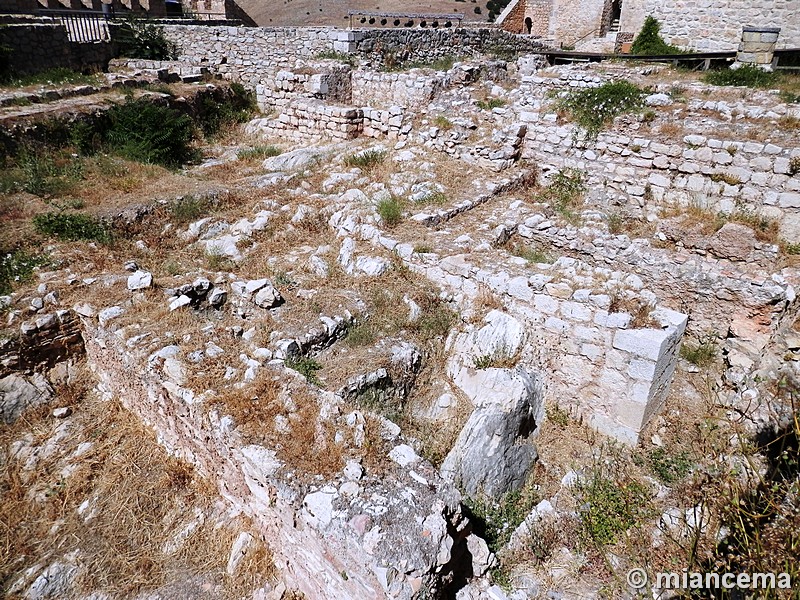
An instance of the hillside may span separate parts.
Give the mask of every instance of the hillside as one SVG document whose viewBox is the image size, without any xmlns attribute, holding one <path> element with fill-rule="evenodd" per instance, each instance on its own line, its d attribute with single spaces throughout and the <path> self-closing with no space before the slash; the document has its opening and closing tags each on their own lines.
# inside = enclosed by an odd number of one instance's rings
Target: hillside
<svg viewBox="0 0 800 600">
<path fill-rule="evenodd" d="M 350 9 L 380 12 L 424 12 L 447 13 L 464 13 L 469 21 L 486 21 L 489 13 L 484 0 L 405 0 L 398 2 L 383 0 L 238 0 L 238 4 L 259 26 L 318 25 L 332 25 L 341 26 L 349 24 L 347 14 Z M 475 13 L 475 9 L 480 9 L 480 14 Z"/>
</svg>

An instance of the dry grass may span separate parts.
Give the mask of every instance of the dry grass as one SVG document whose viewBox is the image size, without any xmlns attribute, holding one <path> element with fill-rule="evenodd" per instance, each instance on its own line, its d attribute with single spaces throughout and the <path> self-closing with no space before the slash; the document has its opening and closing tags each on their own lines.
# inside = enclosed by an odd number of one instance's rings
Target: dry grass
<svg viewBox="0 0 800 600">
<path fill-rule="evenodd" d="M 613 294 L 610 305 L 608 309 L 608 313 L 628 313 L 631 317 L 631 321 L 629 327 L 633 329 L 644 328 L 660 328 L 660 324 L 654 320 L 651 316 L 654 306 L 645 302 L 637 297 L 632 297 L 622 294 Z"/>
<path fill-rule="evenodd" d="M 658 133 L 662 136 L 670 139 L 681 138 L 686 134 L 684 127 L 679 122 L 673 121 L 663 123 L 658 126 Z"/>
<path fill-rule="evenodd" d="M 343 446 L 334 442 L 335 428 L 329 420 L 320 419 L 320 407 L 319 400 L 305 383 L 295 382 L 288 384 L 284 376 L 271 369 L 262 368 L 256 381 L 252 384 L 239 389 L 222 390 L 216 400 L 234 420 L 238 429 L 249 442 L 263 444 L 276 450 L 277 457 L 289 468 L 309 477 L 318 474 L 329 477 L 343 468 Z M 290 433 L 282 433 L 276 429 L 276 417 L 283 417 L 289 425 Z"/>
<path fill-rule="evenodd" d="M 222 576 L 234 534 L 233 529 L 204 527 L 188 538 L 178 552 L 169 556 L 163 547 L 186 522 L 185 515 L 198 508 L 207 514 L 211 503 L 208 484 L 196 479 L 191 466 L 167 455 L 156 443 L 153 434 L 116 401 L 103 402 L 86 395 L 85 385 L 80 384 L 59 392 L 59 403 L 73 406 L 71 436 L 59 444 L 62 452 L 41 460 L 34 471 L 24 471 L 20 460 L 11 457 L 0 479 L 3 501 L 0 505 L 1 542 L 0 547 L 0 582 L 6 586 L 14 576 L 35 562 L 45 565 L 74 550 L 80 548 L 82 571 L 76 582 L 78 589 L 128 596 L 198 575 L 224 587 L 223 597 L 239 597 L 242 587 L 261 585 L 273 574 L 264 544 L 251 556 L 252 564 L 244 566 L 240 580 L 227 582 Z M 45 441 L 60 422 L 48 415 L 53 406 L 37 409 L 0 432 L 0 442 L 7 453 L 12 441 L 31 431 L 37 444 Z M 91 442 L 91 448 L 75 462 L 76 470 L 67 477 L 61 476 L 62 460 L 81 441 Z M 82 517 L 76 508 L 87 499 L 90 506 Z"/>
</svg>

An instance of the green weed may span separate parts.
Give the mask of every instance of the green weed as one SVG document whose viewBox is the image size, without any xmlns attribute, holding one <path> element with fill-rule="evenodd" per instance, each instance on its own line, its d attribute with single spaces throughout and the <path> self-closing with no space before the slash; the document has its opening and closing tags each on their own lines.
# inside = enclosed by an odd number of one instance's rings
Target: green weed
<svg viewBox="0 0 800 600">
<path fill-rule="evenodd" d="M 191 145 L 194 134 L 194 125 L 190 117 L 175 110 L 155 104 L 145 99 L 134 100 L 129 98 L 126 102 L 112 106 L 106 113 L 109 124 L 105 137 L 107 143 L 113 152 L 127 159 L 145 163 L 159 164 L 168 167 L 178 167 L 194 159 L 196 154 Z"/>
<path fill-rule="evenodd" d="M 290 357 L 285 361 L 285 365 L 303 375 L 309 383 L 319 386 L 320 382 L 316 375 L 316 372 L 322 369 L 322 366 L 312 358 L 304 357 Z"/>
<path fill-rule="evenodd" d="M 112 238 L 111 231 L 108 226 L 98 219 L 82 213 L 50 212 L 36 215 L 33 219 L 34 228 L 39 233 L 66 241 L 95 241 L 108 244 Z"/>
<path fill-rule="evenodd" d="M 587 138 L 591 140 L 596 139 L 599 133 L 618 116 L 625 113 L 637 111 L 644 106 L 644 98 L 648 92 L 629 82 L 620 80 L 606 83 L 596 88 L 586 88 L 571 92 L 557 101 L 556 105 L 558 109 L 566 111 L 577 124 L 585 130 Z"/>
<path fill-rule="evenodd" d="M 379 216 L 384 224 L 388 227 L 394 227 L 402 221 L 403 214 L 403 202 L 397 197 L 393 195 L 379 201 L 376 208 Z"/>
<path fill-rule="evenodd" d="M 378 150 L 369 150 L 356 154 L 352 154 L 345 157 L 344 162 L 344 166 L 361 168 L 362 170 L 369 171 L 384 162 L 388 155 L 386 151 Z"/>
<path fill-rule="evenodd" d="M 769 72 L 752 65 L 743 65 L 736 69 L 727 69 L 715 70 L 707 72 L 703 79 L 708 84 L 720 86 L 743 86 L 751 88 L 765 88 L 770 87 L 778 83 L 780 76 L 773 72 Z"/>
<path fill-rule="evenodd" d="M 32 254 L 22 250 L 16 250 L 12 252 L 4 253 L 0 259 L 0 295 L 10 294 L 14 284 L 25 282 L 30 280 L 37 268 L 48 264 L 49 260 L 43 255 Z"/>
<path fill-rule="evenodd" d="M 241 150 L 237 153 L 237 159 L 242 161 L 257 160 L 261 160 L 279 155 L 283 152 L 279 148 L 273 145 L 260 145 L 252 148 Z"/>
<path fill-rule="evenodd" d="M 638 55 L 652 56 L 682 54 L 683 52 L 680 48 L 667 44 L 660 34 L 661 25 L 658 20 L 649 15 L 645 20 L 642 28 L 634 40 L 631 49 L 631 54 Z"/>
</svg>

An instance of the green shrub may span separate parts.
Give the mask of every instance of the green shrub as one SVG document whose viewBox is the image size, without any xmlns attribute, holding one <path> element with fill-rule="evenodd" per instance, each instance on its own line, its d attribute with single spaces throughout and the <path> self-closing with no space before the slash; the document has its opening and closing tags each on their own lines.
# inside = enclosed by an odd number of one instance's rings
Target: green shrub
<svg viewBox="0 0 800 600">
<path fill-rule="evenodd" d="M 5 295 L 11 293 L 13 284 L 24 282 L 30 280 L 36 268 L 48 264 L 47 258 L 41 255 L 30 254 L 22 250 L 16 250 L 12 252 L 4 253 L 0 256 L 0 295 Z"/>
<path fill-rule="evenodd" d="M 579 512 L 584 534 L 598 546 L 602 546 L 613 543 L 624 533 L 636 524 L 644 514 L 649 504 L 649 495 L 644 485 L 632 480 L 618 481 L 605 476 L 600 470 L 593 475 L 591 481 L 579 483 L 578 488 L 583 495 L 584 503 Z"/>
<path fill-rule="evenodd" d="M 635 39 L 631 47 L 631 53 L 635 55 L 670 55 L 684 53 L 681 49 L 666 43 L 660 35 L 661 26 L 658 20 L 649 15 L 645 20 L 643 27 Z"/>
<path fill-rule="evenodd" d="M 211 206 L 210 201 L 206 198 L 199 198 L 192 195 L 188 195 L 175 200 L 168 205 L 168 210 L 173 221 L 181 224 L 185 224 L 196 220 L 207 214 Z"/>
<path fill-rule="evenodd" d="M 726 69 L 710 71 L 705 74 L 704 81 L 712 85 L 723 86 L 741 86 L 753 88 L 764 88 L 769 87 L 777 83 L 779 79 L 779 75 L 773 72 L 768 72 L 752 65 L 743 65 L 736 69 Z"/>
<path fill-rule="evenodd" d="M 255 160 L 261 160 L 279 155 L 283 152 L 278 147 L 271 145 L 264 146 L 260 145 L 252 148 L 241 150 L 237 153 L 237 159 L 242 161 Z"/>
<path fill-rule="evenodd" d="M 83 164 L 73 156 L 53 152 L 43 147 L 23 146 L 15 159 L 17 168 L 11 173 L 19 173 L 16 188 L 40 197 L 46 198 L 58 196 L 66 193 L 83 177 Z"/>
<path fill-rule="evenodd" d="M 163 27 L 146 21 L 146 20 L 129 17 L 118 28 L 115 37 L 119 50 L 119 56 L 151 60 L 174 60 L 178 54 L 176 45 L 166 38 Z"/>
<path fill-rule="evenodd" d="M 12 48 L 0 42 L 0 84 L 4 83 L 10 80 L 12 75 L 10 63 L 10 57 L 12 53 Z"/>
<path fill-rule="evenodd" d="M 717 354 L 717 348 L 712 338 L 709 337 L 695 344 L 691 344 L 687 342 L 682 343 L 679 354 L 682 358 L 695 365 L 701 367 L 707 366 L 713 362 Z"/>
<path fill-rule="evenodd" d="M 75 241 L 82 240 L 106 243 L 111 242 L 111 233 L 109 228 L 101 221 L 91 216 L 79 213 L 51 212 L 34 216 L 33 221 L 34 227 L 39 233 L 66 241 Z"/>
<path fill-rule="evenodd" d="M 688 452 L 682 451 L 672 454 L 668 453 L 664 448 L 658 447 L 650 452 L 648 458 L 653 472 L 665 485 L 670 485 L 684 478 L 689 472 L 694 464 Z"/>
<path fill-rule="evenodd" d="M 392 227 L 398 224 L 402 221 L 403 205 L 401 200 L 393 195 L 380 201 L 377 206 L 377 212 L 384 224 L 389 227 Z"/>
<path fill-rule="evenodd" d="M 562 216 L 570 222 L 574 222 L 577 218 L 573 210 L 579 206 L 587 190 L 585 172 L 574 168 L 560 169 L 552 178 L 550 185 L 539 193 L 536 198 L 538 201 L 548 203 Z"/>
<path fill-rule="evenodd" d="M 290 357 L 285 361 L 285 365 L 303 375 L 309 383 L 316 385 L 320 383 L 316 375 L 317 371 L 322 369 L 322 366 L 312 358 L 302 357 Z"/>
<path fill-rule="evenodd" d="M 564 97 L 558 100 L 557 107 L 568 112 L 573 120 L 585 130 L 588 139 L 596 139 L 598 134 L 618 116 L 625 113 L 637 111 L 644 106 L 644 98 L 648 93 L 634 84 L 621 80 L 606 83 L 596 88 L 586 88 L 569 93 Z"/>
<path fill-rule="evenodd" d="M 491 98 L 485 101 L 483 100 L 477 100 L 476 105 L 482 110 L 488 110 L 490 111 L 495 108 L 499 108 L 505 106 L 506 102 L 504 99 L 498 98 Z"/>
<path fill-rule="evenodd" d="M 109 125 L 105 135 L 105 139 L 111 151 L 125 158 L 139 162 L 160 164 L 169 167 L 177 167 L 195 158 L 195 152 L 190 145 L 194 136 L 194 126 L 190 117 L 173 109 L 155 104 L 146 99 L 133 100 L 129 98 L 126 102 L 111 107 L 106 114 Z"/>
<path fill-rule="evenodd" d="M 387 157 L 387 152 L 380 150 L 368 150 L 363 152 L 346 156 L 344 160 L 344 165 L 350 167 L 356 167 L 368 171 L 383 163 Z"/>
<path fill-rule="evenodd" d="M 220 99 L 210 94 L 202 96 L 199 103 L 197 120 L 205 136 L 212 136 L 220 132 L 223 128 L 248 121 L 257 111 L 256 99 L 254 93 L 238 83 L 232 83 L 224 97 Z"/>
<path fill-rule="evenodd" d="M 467 505 L 478 533 L 487 543 L 490 550 L 495 553 L 508 543 L 513 532 L 526 517 L 537 503 L 539 499 L 534 492 L 526 488 L 521 491 L 510 492 L 499 500 L 495 501 L 481 497 L 467 501 Z"/>
</svg>

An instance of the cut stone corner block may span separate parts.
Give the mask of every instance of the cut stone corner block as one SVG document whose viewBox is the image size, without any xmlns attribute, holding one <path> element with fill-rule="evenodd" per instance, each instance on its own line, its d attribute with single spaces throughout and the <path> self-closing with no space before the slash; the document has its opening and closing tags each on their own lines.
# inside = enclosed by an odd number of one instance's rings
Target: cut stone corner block
<svg viewBox="0 0 800 600">
<path fill-rule="evenodd" d="M 594 428 L 626 444 L 633 445 L 638 444 L 640 434 L 652 417 L 660 411 L 666 399 L 677 362 L 680 345 L 688 319 L 687 315 L 662 307 L 658 307 L 651 312 L 651 318 L 660 324 L 662 328 L 620 329 L 615 333 L 612 346 L 624 356 L 627 367 L 625 388 L 621 393 L 623 397 L 609 398 L 608 410 L 594 412 L 589 419 Z"/>
</svg>

